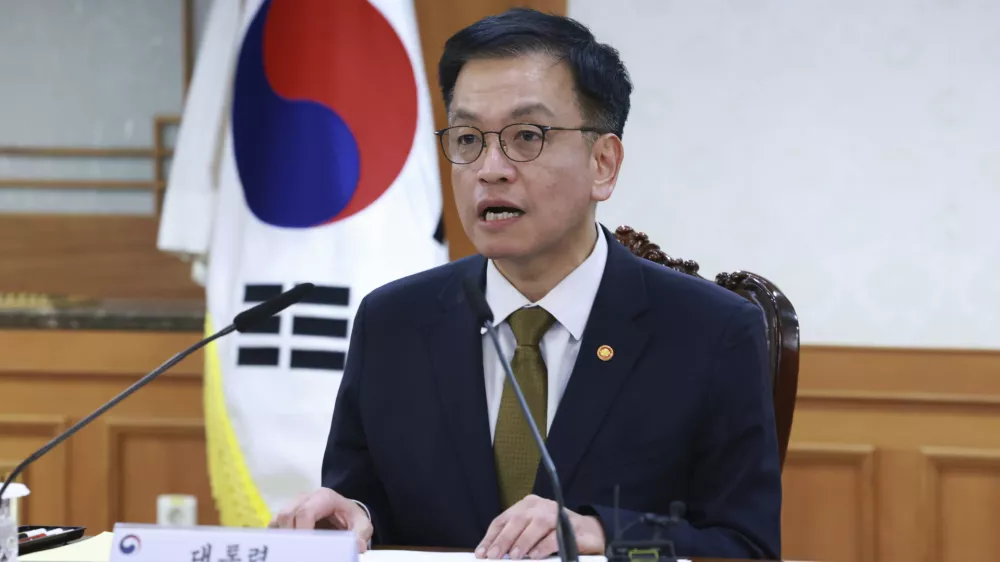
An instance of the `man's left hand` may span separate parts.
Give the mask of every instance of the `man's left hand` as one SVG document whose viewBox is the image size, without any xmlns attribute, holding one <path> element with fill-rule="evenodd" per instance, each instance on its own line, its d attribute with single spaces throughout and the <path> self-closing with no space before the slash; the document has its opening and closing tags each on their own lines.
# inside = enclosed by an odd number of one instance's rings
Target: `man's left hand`
<svg viewBox="0 0 1000 562">
<path fill-rule="evenodd" d="M 511 559 L 520 559 L 526 556 L 535 559 L 544 558 L 558 552 L 557 535 L 557 506 L 556 502 L 533 495 L 529 495 L 511 507 L 495 519 L 475 552 L 477 558 L 499 559 L 508 554 Z M 602 525 L 596 517 L 581 515 L 567 509 L 569 519 L 577 540 L 580 554 L 600 555 L 604 553 L 605 539 Z"/>
</svg>

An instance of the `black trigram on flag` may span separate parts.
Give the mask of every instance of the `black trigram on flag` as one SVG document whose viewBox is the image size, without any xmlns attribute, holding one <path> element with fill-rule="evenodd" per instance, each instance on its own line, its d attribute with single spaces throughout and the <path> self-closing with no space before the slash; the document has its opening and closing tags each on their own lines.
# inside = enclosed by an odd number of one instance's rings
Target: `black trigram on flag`
<svg viewBox="0 0 1000 562">
<path fill-rule="evenodd" d="M 348 331 L 348 319 L 343 317 L 349 304 L 349 288 L 343 287 L 317 285 L 297 304 L 329 306 L 330 317 L 326 316 L 326 309 L 322 316 L 316 314 L 317 306 L 308 307 L 314 312 L 307 314 L 296 314 L 289 316 L 289 312 L 295 310 L 296 305 L 284 313 L 275 316 L 247 331 L 243 334 L 275 335 L 275 341 L 284 345 L 290 342 L 291 352 L 289 366 L 293 369 L 313 369 L 339 371 L 344 369 L 346 353 L 342 351 L 307 349 L 297 345 L 297 336 L 329 338 L 346 343 Z M 238 351 L 237 364 L 241 366 L 262 366 L 279 367 L 282 345 L 245 345 L 241 342 Z M 244 304 L 250 306 L 281 294 L 285 288 L 278 284 L 247 284 L 244 293 Z M 282 334 L 282 323 L 291 320 L 291 339 L 279 338 Z"/>
</svg>

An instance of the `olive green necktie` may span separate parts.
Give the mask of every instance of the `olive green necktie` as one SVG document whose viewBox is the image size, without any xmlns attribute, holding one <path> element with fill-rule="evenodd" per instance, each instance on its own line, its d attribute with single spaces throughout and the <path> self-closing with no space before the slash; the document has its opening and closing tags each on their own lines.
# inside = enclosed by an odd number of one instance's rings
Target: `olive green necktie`
<svg viewBox="0 0 1000 562">
<path fill-rule="evenodd" d="M 502 509 L 505 510 L 531 493 L 540 458 L 530 427 L 524 418 L 516 396 L 509 380 L 505 379 L 494 437 L 494 451 Z M 512 371 L 523 393 L 537 427 L 544 438 L 547 424 L 547 371 L 538 345 L 544 334 L 554 322 L 554 317 L 541 307 L 530 307 L 517 310 L 507 319 L 517 343 L 511 363 Z"/>
</svg>

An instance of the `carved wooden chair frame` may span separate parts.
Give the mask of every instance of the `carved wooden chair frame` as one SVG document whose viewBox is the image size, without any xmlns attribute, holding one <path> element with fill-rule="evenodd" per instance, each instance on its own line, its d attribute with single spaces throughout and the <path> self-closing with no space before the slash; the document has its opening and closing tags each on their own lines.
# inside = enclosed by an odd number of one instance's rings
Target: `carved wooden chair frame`
<svg viewBox="0 0 1000 562">
<path fill-rule="evenodd" d="M 793 306 L 779 288 L 766 278 L 751 272 L 738 271 L 734 273 L 721 273 L 716 276 L 715 283 L 746 298 L 761 308 L 765 320 L 766 338 L 770 357 L 771 379 L 781 466 L 783 466 L 787 450 L 794 413 L 797 390 L 799 362 L 799 323 Z M 695 261 L 673 258 L 662 251 L 658 245 L 651 242 L 645 233 L 639 232 L 628 226 L 620 226 L 615 233 L 617 240 L 635 255 L 692 276 L 704 279 L 699 272 L 699 266 Z"/>
</svg>

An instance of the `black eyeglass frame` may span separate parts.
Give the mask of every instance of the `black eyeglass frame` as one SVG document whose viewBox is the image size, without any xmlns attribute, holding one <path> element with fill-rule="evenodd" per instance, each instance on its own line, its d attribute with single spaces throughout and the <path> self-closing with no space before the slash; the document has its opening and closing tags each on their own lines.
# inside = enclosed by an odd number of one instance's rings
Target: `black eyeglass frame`
<svg viewBox="0 0 1000 562">
<path fill-rule="evenodd" d="M 478 160 L 486 146 L 486 135 L 492 133 L 497 134 L 498 140 L 502 138 L 502 132 L 510 127 L 523 126 L 530 126 L 538 128 L 542 134 L 542 143 L 536 156 L 528 160 L 516 160 L 509 155 L 503 142 L 500 142 L 501 150 L 508 159 L 515 162 L 529 162 L 537 159 L 544 149 L 546 139 L 548 131 L 577 131 L 604 134 L 602 130 L 590 127 L 563 127 L 542 125 L 534 123 L 513 123 L 503 127 L 498 131 L 484 131 L 475 126 L 467 125 L 460 125 L 447 127 L 433 132 L 439 139 L 440 148 L 448 161 L 458 165 L 465 165 L 473 163 Z M 475 158 L 467 162 L 456 162 L 451 159 L 444 145 L 444 134 L 451 130 L 459 128 L 470 128 L 479 132 L 482 139 L 480 149 Z"/>
</svg>

